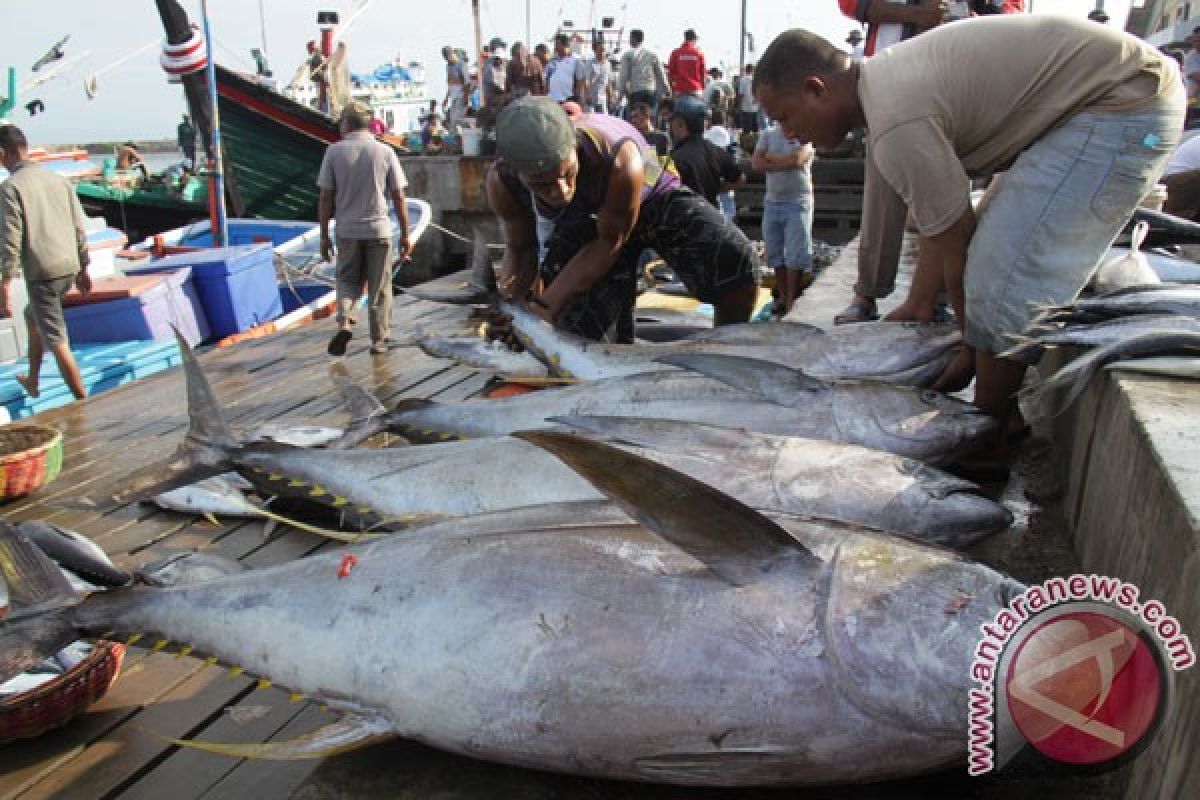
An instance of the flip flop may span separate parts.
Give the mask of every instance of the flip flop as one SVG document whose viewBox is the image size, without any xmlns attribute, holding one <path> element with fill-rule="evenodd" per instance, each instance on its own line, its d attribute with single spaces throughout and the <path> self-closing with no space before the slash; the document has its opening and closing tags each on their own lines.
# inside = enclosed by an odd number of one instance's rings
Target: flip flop
<svg viewBox="0 0 1200 800">
<path fill-rule="evenodd" d="M 352 333 L 348 330 L 339 330 L 331 340 L 328 346 L 327 351 L 329 355 L 337 357 L 344 356 L 347 349 L 347 345 L 352 337 Z"/>
<path fill-rule="evenodd" d="M 868 322 L 878 320 L 879 316 L 874 301 L 854 300 L 842 311 L 833 318 L 834 325 Z"/>
</svg>

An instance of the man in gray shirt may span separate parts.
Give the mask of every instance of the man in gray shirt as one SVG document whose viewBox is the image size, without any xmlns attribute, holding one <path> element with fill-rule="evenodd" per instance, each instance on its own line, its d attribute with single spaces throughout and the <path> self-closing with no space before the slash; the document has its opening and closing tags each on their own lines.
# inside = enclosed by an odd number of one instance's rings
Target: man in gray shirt
<svg viewBox="0 0 1200 800">
<path fill-rule="evenodd" d="M 338 329 L 327 350 L 332 356 L 343 356 L 352 334 L 350 328 L 354 323 L 354 312 L 366 282 L 372 355 L 387 352 L 392 302 L 391 261 L 391 228 L 386 201 L 391 197 L 402 233 L 397 263 L 407 258 L 411 251 L 404 189 L 408 183 L 393 149 L 375 139 L 367 130 L 372 114 L 364 104 L 354 100 L 342 113 L 339 124 L 344 138 L 328 147 L 316 181 L 320 189 L 319 215 L 322 259 L 331 260 L 333 248 L 329 231 L 331 217 L 336 220 L 337 246 L 336 280 Z"/>
<path fill-rule="evenodd" d="M 11 283 L 17 273 L 23 273 L 28 293 L 25 320 L 28 332 L 29 373 L 15 378 L 32 398 L 39 395 L 40 370 L 45 350 L 49 350 L 58 363 L 60 373 L 77 400 L 86 397 L 86 389 L 70 348 L 62 307 L 63 298 L 74 283 L 85 296 L 93 286 L 87 269 L 90 259 L 87 251 L 83 212 L 72 187 L 64 178 L 27 159 L 28 143 L 22 131 L 14 125 L 0 125 L 0 161 L 12 176 L 0 187 L 0 316 L 11 317 L 10 298 Z"/>
<path fill-rule="evenodd" d="M 641 30 L 635 29 L 630 32 L 629 42 L 630 48 L 623 53 L 619 64 L 618 95 L 626 99 L 628 108 L 638 103 L 644 103 L 656 110 L 659 97 L 671 97 L 671 92 L 665 71 L 660 60 L 656 54 L 643 46 L 644 35 Z"/>
</svg>

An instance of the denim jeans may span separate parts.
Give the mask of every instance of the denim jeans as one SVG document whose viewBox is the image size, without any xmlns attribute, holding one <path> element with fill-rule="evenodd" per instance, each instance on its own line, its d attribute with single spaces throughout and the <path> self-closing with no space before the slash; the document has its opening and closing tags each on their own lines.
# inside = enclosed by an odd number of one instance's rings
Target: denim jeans
<svg viewBox="0 0 1200 800">
<path fill-rule="evenodd" d="M 1181 136 L 1185 110 L 1182 90 L 1149 109 L 1133 113 L 1078 112 L 1025 150 L 1001 179 L 1001 185 L 980 218 L 969 248 L 964 282 L 966 305 L 966 339 L 969 344 L 990 352 L 1000 352 L 1013 345 L 1013 336 L 1024 332 L 1032 318 L 1035 304 L 1059 304 L 1071 301 L 1082 290 L 1141 199 L 1154 186 Z"/>
<path fill-rule="evenodd" d="M 771 268 L 780 267 L 801 270 L 812 270 L 811 230 L 813 213 L 813 202 L 809 197 L 799 201 L 765 200 L 762 228 L 766 246 L 767 266 Z"/>
<path fill-rule="evenodd" d="M 733 222 L 736 216 L 736 203 L 734 193 L 731 189 L 730 191 L 719 193 L 717 197 L 718 201 L 718 206 L 722 214 L 728 221 Z"/>
</svg>

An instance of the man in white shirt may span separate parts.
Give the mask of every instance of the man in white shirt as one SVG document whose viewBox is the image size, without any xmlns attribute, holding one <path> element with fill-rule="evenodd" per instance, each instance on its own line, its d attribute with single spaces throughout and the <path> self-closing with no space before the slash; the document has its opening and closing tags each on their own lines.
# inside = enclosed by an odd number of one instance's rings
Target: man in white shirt
<svg viewBox="0 0 1200 800">
<path fill-rule="evenodd" d="M 612 104 L 610 95 L 612 71 L 606 53 L 606 44 L 602 38 L 597 38 L 593 43 L 593 59 L 585 63 L 586 102 L 584 104 L 585 110 L 597 113 L 609 113 Z"/>
<path fill-rule="evenodd" d="M 555 38 L 555 53 L 546 66 L 545 71 L 548 95 L 557 102 L 562 103 L 572 99 L 579 101 L 585 97 L 586 65 L 571 53 L 568 34 L 557 34 Z"/>
<path fill-rule="evenodd" d="M 754 64 L 746 64 L 744 68 L 744 74 L 738 77 L 736 83 L 737 94 L 738 126 L 743 132 L 757 132 L 760 128 L 760 107 L 753 91 L 753 82 Z"/>
</svg>

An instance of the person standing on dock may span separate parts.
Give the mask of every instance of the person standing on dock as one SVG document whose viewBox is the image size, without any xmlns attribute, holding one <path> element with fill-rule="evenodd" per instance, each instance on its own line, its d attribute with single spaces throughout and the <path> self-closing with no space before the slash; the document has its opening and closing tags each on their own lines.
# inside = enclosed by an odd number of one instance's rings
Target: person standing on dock
<svg viewBox="0 0 1200 800">
<path fill-rule="evenodd" d="M 690 105 L 703 106 L 704 102 L 703 96 L 707 69 L 704 54 L 697 45 L 698 35 L 692 28 L 684 32 L 684 42 L 669 55 L 667 68 L 673 94 L 676 99 L 676 110 L 688 111 Z M 679 107 L 682 100 L 684 108 Z"/>
<path fill-rule="evenodd" d="M 177 129 L 177 140 L 190 170 L 195 170 L 196 142 L 196 130 L 190 119 L 189 114 L 182 114 L 182 120 Z"/>
<path fill-rule="evenodd" d="M 46 349 L 54 356 L 64 381 L 77 399 L 86 397 L 86 388 L 70 347 L 62 304 L 64 297 L 73 284 L 85 295 L 91 291 L 92 282 L 87 270 L 90 259 L 86 246 L 85 217 L 73 188 L 66 179 L 27 159 L 28 143 L 22 131 L 14 125 L 0 125 L 0 161 L 11 175 L 0 187 L 0 316 L 11 317 L 10 290 L 12 281 L 18 273 L 23 274 L 28 294 L 25 318 L 28 334 L 29 373 L 15 377 L 29 395 L 36 398 L 40 392 L 40 371 Z"/>
<path fill-rule="evenodd" d="M 795 301 L 814 281 L 811 232 L 814 209 L 814 196 L 811 175 L 811 165 L 815 151 L 810 144 L 788 136 L 778 124 L 774 124 L 760 135 L 752 159 L 752 169 L 765 174 L 766 184 L 762 227 L 765 241 L 768 266 L 774 270 L 779 301 L 775 311 L 779 317 L 790 311 Z"/>
<path fill-rule="evenodd" d="M 714 304 L 716 325 L 747 321 L 756 298 L 757 255 L 742 231 L 727 223 L 715 207 L 680 184 L 677 174 L 661 166 L 653 150 L 630 124 L 611 115 L 585 114 L 573 122 L 562 107 L 546 98 L 529 97 L 511 104 L 499 117 L 497 129 L 497 161 L 485 181 L 490 206 L 500 218 L 506 246 L 499 288 L 504 296 L 526 301 L 531 311 L 556 326 L 594 340 L 632 341 L 638 260 L 643 250 L 652 248 L 668 263 L 696 298 Z M 536 225 L 539 216 L 554 225 L 539 270 Z"/>
<path fill-rule="evenodd" d="M 629 48 L 622 54 L 619 65 L 617 87 L 619 99 L 625 99 L 627 111 L 639 103 L 645 103 L 657 114 L 657 106 L 660 99 L 672 95 L 667 76 L 658 55 L 644 46 L 644 34 L 642 30 L 632 29 L 629 38 Z"/>
<path fill-rule="evenodd" d="M 1068 17 L 1009 15 L 962 21 L 940 27 L 864 61 L 853 62 L 824 38 L 800 29 L 780 34 L 759 61 L 753 89 L 766 111 L 789 134 L 823 146 L 836 146 L 852 128 L 866 126 L 875 170 L 868 170 L 865 192 L 894 191 L 908 203 L 933 269 L 914 275 L 913 293 L 921 295 L 944 284 L 963 328 L 966 345 L 933 387 L 945 392 L 963 388 L 975 377 L 974 404 L 1018 432 L 1022 427 L 1015 398 L 1028 364 L 999 356 L 1029 325 L 1036 304 L 1064 304 L 1079 294 L 1142 198 L 1153 188 L 1182 132 L 1187 100 L 1176 62 L 1130 34 Z M 1007 170 L 984 213 L 977 219 L 969 197 L 969 178 Z M 981 460 L 1005 458 L 1003 441 Z"/>
<path fill-rule="evenodd" d="M 341 114 L 340 123 L 343 139 L 329 146 L 324 155 L 317 181 L 320 190 L 319 213 L 322 259 L 332 260 L 333 246 L 329 232 L 330 219 L 336 219 L 337 241 L 336 281 L 338 330 L 327 348 L 330 355 L 342 357 L 352 336 L 351 328 L 365 282 L 368 294 L 368 312 L 372 354 L 387 353 L 392 309 L 391 250 L 392 229 L 387 207 L 388 198 L 392 201 L 402 234 L 396 263 L 403 262 L 411 252 L 405 194 L 406 178 L 394 150 L 371 135 L 368 129 L 372 116 L 370 109 L 360 101 L 352 101 Z"/>
</svg>

